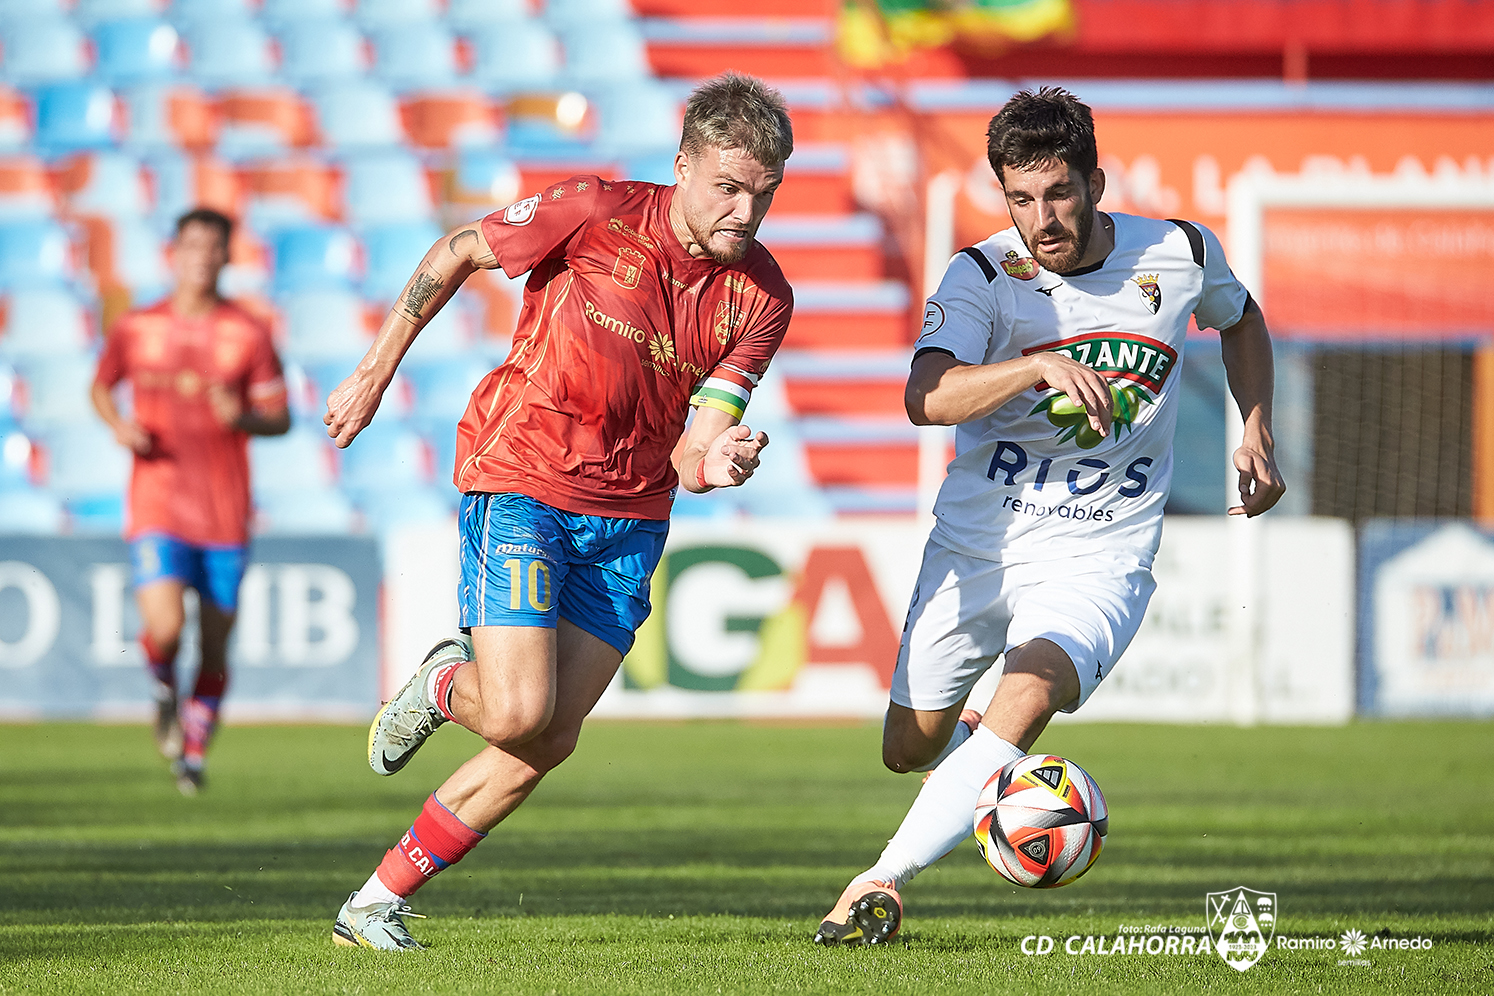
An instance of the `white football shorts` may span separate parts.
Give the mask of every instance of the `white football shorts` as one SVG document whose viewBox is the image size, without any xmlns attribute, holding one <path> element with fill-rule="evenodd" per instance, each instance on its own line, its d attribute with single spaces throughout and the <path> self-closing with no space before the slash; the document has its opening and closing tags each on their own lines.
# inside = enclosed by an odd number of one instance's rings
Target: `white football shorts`
<svg viewBox="0 0 1494 996">
<path fill-rule="evenodd" d="M 930 539 L 911 601 L 891 686 L 892 702 L 920 711 L 941 711 L 962 701 L 982 674 L 1006 651 L 1042 637 L 1063 649 L 1076 667 L 1081 695 L 1061 711 L 1072 712 L 1085 702 L 1134 638 L 1156 584 L 1149 569 L 1088 557 L 1006 565 L 953 551 Z"/>
</svg>

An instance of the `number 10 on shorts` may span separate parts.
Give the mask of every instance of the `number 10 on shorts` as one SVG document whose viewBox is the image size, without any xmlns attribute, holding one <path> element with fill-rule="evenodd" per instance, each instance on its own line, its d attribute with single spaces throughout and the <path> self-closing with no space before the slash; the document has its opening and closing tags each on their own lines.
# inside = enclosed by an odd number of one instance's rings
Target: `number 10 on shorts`
<svg viewBox="0 0 1494 996">
<path fill-rule="evenodd" d="M 539 560 L 529 560 L 526 573 L 521 558 L 510 558 L 502 565 L 509 571 L 510 587 L 510 610 L 524 609 L 522 602 L 527 596 L 528 607 L 540 612 L 548 611 L 552 605 L 551 576 L 549 565 Z"/>
</svg>

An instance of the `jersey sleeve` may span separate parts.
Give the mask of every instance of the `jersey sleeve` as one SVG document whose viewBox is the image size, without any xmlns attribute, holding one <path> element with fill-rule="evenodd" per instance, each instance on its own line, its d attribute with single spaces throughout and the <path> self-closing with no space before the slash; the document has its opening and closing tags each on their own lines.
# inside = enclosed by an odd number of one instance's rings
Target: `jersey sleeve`
<svg viewBox="0 0 1494 996">
<path fill-rule="evenodd" d="M 998 327 L 999 317 L 989 281 L 977 263 L 963 252 L 953 257 L 934 295 L 926 303 L 921 333 L 915 344 L 915 354 L 930 349 L 947 352 L 963 363 L 982 364 L 988 355 L 993 336 L 1005 330 Z"/>
<path fill-rule="evenodd" d="M 590 175 L 576 175 L 487 216 L 481 222 L 483 233 L 500 266 L 511 279 L 529 271 L 545 259 L 564 255 L 573 241 L 593 216 L 602 188 L 601 179 Z"/>
<path fill-rule="evenodd" d="M 1204 240 L 1203 287 L 1199 302 L 1193 311 L 1198 328 L 1226 329 L 1238 323 L 1243 315 L 1248 293 L 1229 268 L 1221 243 L 1211 230 L 1201 225 L 1195 225 Z"/>
<path fill-rule="evenodd" d="M 250 406 L 257 412 L 276 412 L 287 405 L 287 390 L 281 362 L 273 346 L 269 330 L 261 323 L 255 322 L 256 333 L 246 381 L 246 388 Z"/>
<path fill-rule="evenodd" d="M 792 315 L 792 296 L 785 288 L 786 297 L 776 297 L 721 361 L 697 385 L 688 403 L 693 407 L 711 407 L 725 412 L 738 420 L 742 418 L 751 395 L 783 340 Z"/>
<path fill-rule="evenodd" d="M 127 360 L 128 318 L 122 318 L 113 325 L 106 336 L 96 369 L 94 382 L 110 389 L 128 375 Z"/>
</svg>

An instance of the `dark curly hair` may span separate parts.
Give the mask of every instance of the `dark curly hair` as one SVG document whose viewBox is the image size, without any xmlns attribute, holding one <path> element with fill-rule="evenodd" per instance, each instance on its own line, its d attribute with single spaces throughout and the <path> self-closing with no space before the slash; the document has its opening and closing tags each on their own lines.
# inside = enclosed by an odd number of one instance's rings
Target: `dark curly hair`
<svg viewBox="0 0 1494 996">
<path fill-rule="evenodd" d="M 1086 177 L 1097 168 L 1097 150 L 1091 109 L 1070 92 L 1058 87 L 1042 87 L 1036 92 L 1025 90 L 1016 93 L 991 120 L 988 127 L 988 160 L 999 181 L 1003 180 L 1002 167 L 1025 169 L 1057 159 Z"/>
</svg>

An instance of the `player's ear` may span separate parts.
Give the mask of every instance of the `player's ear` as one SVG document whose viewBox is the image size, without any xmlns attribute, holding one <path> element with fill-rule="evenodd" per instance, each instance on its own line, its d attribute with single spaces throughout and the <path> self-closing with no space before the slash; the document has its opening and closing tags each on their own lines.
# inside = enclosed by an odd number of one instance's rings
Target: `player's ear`
<svg viewBox="0 0 1494 996">
<path fill-rule="evenodd" d="M 1106 181 L 1105 174 L 1101 168 L 1096 167 L 1089 176 L 1089 187 L 1093 204 L 1097 205 L 1102 198 L 1105 189 Z"/>
<path fill-rule="evenodd" d="M 691 165 L 688 154 L 681 148 L 676 155 L 673 166 L 675 180 L 678 185 L 683 186 L 687 184 L 690 173 Z"/>
</svg>

